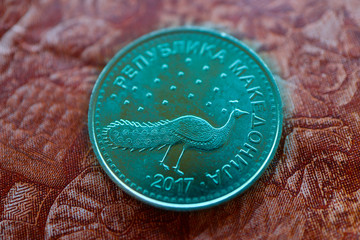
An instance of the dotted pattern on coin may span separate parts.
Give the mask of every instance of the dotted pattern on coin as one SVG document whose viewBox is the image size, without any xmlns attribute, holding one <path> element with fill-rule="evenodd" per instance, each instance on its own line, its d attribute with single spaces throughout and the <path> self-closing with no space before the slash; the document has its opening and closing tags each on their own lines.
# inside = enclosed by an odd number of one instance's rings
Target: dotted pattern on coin
<svg viewBox="0 0 360 240">
<path fill-rule="evenodd" d="M 277 87 L 269 70 L 256 54 L 238 40 L 225 34 L 203 29 L 191 28 L 180 28 L 156 32 L 145 36 L 132 43 L 117 54 L 104 69 L 95 85 L 91 99 L 89 113 L 89 131 L 94 150 L 102 166 L 114 182 L 130 194 L 147 203 L 160 207 L 177 210 L 187 210 L 203 208 L 218 204 L 246 190 L 261 174 L 274 156 L 280 138 L 282 123 L 281 102 Z"/>
</svg>

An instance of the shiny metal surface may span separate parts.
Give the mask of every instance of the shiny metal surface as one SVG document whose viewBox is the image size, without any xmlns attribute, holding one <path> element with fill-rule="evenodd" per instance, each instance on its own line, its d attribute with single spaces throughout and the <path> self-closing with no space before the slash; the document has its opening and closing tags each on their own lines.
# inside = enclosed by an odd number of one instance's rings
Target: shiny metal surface
<svg viewBox="0 0 360 240">
<path fill-rule="evenodd" d="M 229 199 L 246 190 L 261 174 L 273 158 L 281 135 L 282 121 L 281 98 L 270 71 L 256 54 L 240 41 L 226 34 L 199 28 L 185 28 L 167 29 L 149 34 L 133 42 L 118 53 L 103 70 L 94 88 L 90 102 L 89 117 L 89 131 L 94 150 L 102 166 L 113 181 L 127 192 L 140 200 L 155 206 L 175 210 L 188 210 L 204 208 L 218 204 Z"/>
</svg>

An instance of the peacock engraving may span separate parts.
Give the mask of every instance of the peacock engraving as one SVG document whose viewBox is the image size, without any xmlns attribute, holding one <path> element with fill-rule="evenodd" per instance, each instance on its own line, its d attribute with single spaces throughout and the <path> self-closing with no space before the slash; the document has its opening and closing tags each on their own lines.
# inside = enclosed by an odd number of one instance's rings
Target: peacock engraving
<svg viewBox="0 0 360 240">
<path fill-rule="evenodd" d="M 159 162 L 167 171 L 169 168 L 164 162 L 171 148 L 177 144 L 184 144 L 176 164 L 173 168 L 180 175 L 184 174 L 180 169 L 180 162 L 186 149 L 194 149 L 207 151 L 211 151 L 222 147 L 228 138 L 231 130 L 235 123 L 236 119 L 249 113 L 235 108 L 230 114 L 228 120 L 222 127 L 216 128 L 202 118 L 191 115 L 182 116 L 172 120 L 163 120 L 156 122 L 139 122 L 126 120 L 122 119 L 111 123 L 102 130 L 103 138 L 106 143 L 114 149 L 119 149 L 132 151 L 159 150 L 167 147 L 164 156 Z"/>
</svg>

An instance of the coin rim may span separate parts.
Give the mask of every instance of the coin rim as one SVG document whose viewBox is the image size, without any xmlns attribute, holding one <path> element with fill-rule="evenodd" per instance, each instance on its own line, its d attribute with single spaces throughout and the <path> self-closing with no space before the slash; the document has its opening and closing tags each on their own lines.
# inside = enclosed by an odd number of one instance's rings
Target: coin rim
<svg viewBox="0 0 360 240">
<path fill-rule="evenodd" d="M 236 38 L 224 32 L 220 32 L 215 30 L 201 27 L 191 26 L 185 26 L 183 27 L 168 28 L 151 32 L 138 38 L 118 51 L 110 61 L 106 65 L 100 74 L 93 88 L 90 100 L 88 115 L 88 126 L 90 139 L 96 156 L 100 164 L 112 181 L 123 189 L 125 192 L 139 200 L 153 206 L 169 210 L 184 211 L 203 209 L 217 205 L 229 200 L 245 192 L 249 187 L 253 185 L 267 168 L 273 159 L 280 141 L 282 130 L 283 118 L 281 97 L 279 90 L 272 74 L 265 62 L 250 48 L 245 44 Z M 188 32 L 211 35 L 218 38 L 231 42 L 236 46 L 252 55 L 254 61 L 263 67 L 266 76 L 272 88 L 276 107 L 277 107 L 277 128 L 273 144 L 266 159 L 258 170 L 250 179 L 234 190 L 224 195 L 217 198 L 199 203 L 171 203 L 158 200 L 144 195 L 133 189 L 119 178 L 111 169 L 102 156 L 98 143 L 95 141 L 96 137 L 94 122 L 96 112 L 95 111 L 100 88 L 105 80 L 107 75 L 112 69 L 115 64 L 124 56 L 139 45 L 154 38 L 164 35 L 182 32 Z"/>
</svg>

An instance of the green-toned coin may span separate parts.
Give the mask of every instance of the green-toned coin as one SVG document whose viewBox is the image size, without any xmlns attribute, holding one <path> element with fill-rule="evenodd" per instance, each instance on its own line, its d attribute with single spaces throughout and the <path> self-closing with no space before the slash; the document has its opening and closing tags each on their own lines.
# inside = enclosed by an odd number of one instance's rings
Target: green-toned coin
<svg viewBox="0 0 360 240">
<path fill-rule="evenodd" d="M 273 158 L 280 139 L 282 124 L 281 102 L 278 90 L 271 74 L 267 67 L 255 53 L 240 41 L 226 34 L 198 28 L 178 28 L 155 32 L 140 38 L 121 50 L 108 64 L 101 73 L 92 93 L 89 112 L 89 131 L 94 150 L 102 166 L 113 181 L 131 195 L 154 206 L 176 210 L 187 210 L 203 208 L 215 205 L 227 200 L 244 191 L 258 178 Z"/>
</svg>

